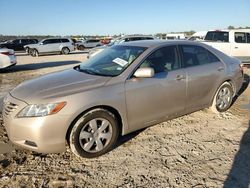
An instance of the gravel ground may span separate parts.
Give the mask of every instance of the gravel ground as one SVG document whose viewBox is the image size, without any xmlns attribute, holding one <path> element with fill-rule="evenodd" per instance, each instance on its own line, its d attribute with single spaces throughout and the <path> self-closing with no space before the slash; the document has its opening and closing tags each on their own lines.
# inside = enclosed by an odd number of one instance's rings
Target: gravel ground
<svg viewBox="0 0 250 188">
<path fill-rule="evenodd" d="M 66 152 L 61 154 L 56 154 L 40 155 L 12 146 L 9 142 L 0 117 L 0 186 L 3 187 L 151 187 L 240 187 L 246 188 L 250 186 L 250 86 L 248 86 L 249 81 L 250 69 L 245 69 L 245 82 L 238 98 L 229 111 L 221 114 L 215 114 L 206 109 L 169 121 L 145 129 L 120 138 L 116 148 L 107 154 L 98 158 L 92 159 L 81 159 L 73 155 L 68 148 Z M 23 54 L 18 54 L 17 59 L 19 64 L 6 71 L 0 73 L 0 106 L 4 95 L 21 82 L 44 74 L 72 67 L 87 58 L 85 53 L 77 53 L 70 55 L 60 55 L 43 56 L 36 58 L 30 57 Z"/>
</svg>

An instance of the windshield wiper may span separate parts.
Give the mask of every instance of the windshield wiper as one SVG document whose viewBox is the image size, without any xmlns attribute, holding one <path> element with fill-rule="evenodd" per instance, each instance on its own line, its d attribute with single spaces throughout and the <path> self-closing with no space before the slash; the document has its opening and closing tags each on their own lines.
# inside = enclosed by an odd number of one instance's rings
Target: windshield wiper
<svg viewBox="0 0 250 188">
<path fill-rule="evenodd" d="M 80 68 L 80 65 L 79 65 L 75 67 L 74 68 L 74 69 L 80 72 L 82 72 L 93 75 L 104 76 L 109 76 L 111 75 L 107 75 L 99 73 L 91 69 L 84 69 Z"/>
</svg>

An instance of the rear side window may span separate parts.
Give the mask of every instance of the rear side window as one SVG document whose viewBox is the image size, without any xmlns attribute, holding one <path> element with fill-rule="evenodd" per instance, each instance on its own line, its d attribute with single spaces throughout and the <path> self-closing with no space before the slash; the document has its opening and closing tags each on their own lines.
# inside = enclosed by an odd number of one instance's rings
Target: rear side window
<svg viewBox="0 0 250 188">
<path fill-rule="evenodd" d="M 208 32 L 205 38 L 205 40 L 210 41 L 216 41 L 225 42 L 229 42 L 229 32 L 213 31 L 209 32 Z"/>
<path fill-rule="evenodd" d="M 190 67 L 194 66 L 201 65 L 218 62 L 220 61 L 216 56 L 206 49 L 200 46 L 184 45 L 180 48 L 182 48 L 182 52 L 183 58 L 184 67 Z"/>
<path fill-rule="evenodd" d="M 247 43 L 247 33 L 240 32 L 236 32 L 235 35 L 235 42 L 238 43 Z"/>
<path fill-rule="evenodd" d="M 52 43 L 61 43 L 61 40 L 59 39 L 52 39 Z"/>
<path fill-rule="evenodd" d="M 150 67 L 154 69 L 156 74 L 157 73 L 168 72 L 168 71 L 175 70 L 180 68 L 180 62 L 179 62 L 177 46 L 166 46 L 168 47 L 164 47 L 157 50 L 147 57 L 141 65 L 140 67 Z"/>
<path fill-rule="evenodd" d="M 63 43 L 66 43 L 70 41 L 67 39 L 61 39 L 62 44 Z"/>
</svg>

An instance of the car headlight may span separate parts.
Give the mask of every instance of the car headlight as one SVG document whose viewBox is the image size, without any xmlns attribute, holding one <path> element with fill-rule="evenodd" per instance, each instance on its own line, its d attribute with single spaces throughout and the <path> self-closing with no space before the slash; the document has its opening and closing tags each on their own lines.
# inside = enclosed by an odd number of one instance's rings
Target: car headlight
<svg viewBox="0 0 250 188">
<path fill-rule="evenodd" d="M 39 117 L 46 116 L 50 115 L 55 114 L 61 110 L 66 104 L 66 102 L 59 102 L 61 103 L 47 104 L 40 104 L 30 105 L 26 107 L 19 112 L 17 116 L 18 118 L 27 117 Z"/>
</svg>

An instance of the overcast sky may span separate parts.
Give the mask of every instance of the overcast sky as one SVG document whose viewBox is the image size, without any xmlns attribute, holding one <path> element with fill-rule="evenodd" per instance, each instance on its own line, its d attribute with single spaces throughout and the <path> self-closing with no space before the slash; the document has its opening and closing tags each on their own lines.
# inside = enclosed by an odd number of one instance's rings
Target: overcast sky
<svg viewBox="0 0 250 188">
<path fill-rule="evenodd" d="M 250 26 L 250 0 L 156 0 L 0 0 L 0 34 L 9 35 L 74 35 L 78 34 L 82 35 L 110 35 L 123 33 L 126 34 L 153 34 L 162 32 L 195 30 L 198 31 L 213 29 L 223 29 L 230 25 L 237 26 Z"/>
</svg>

